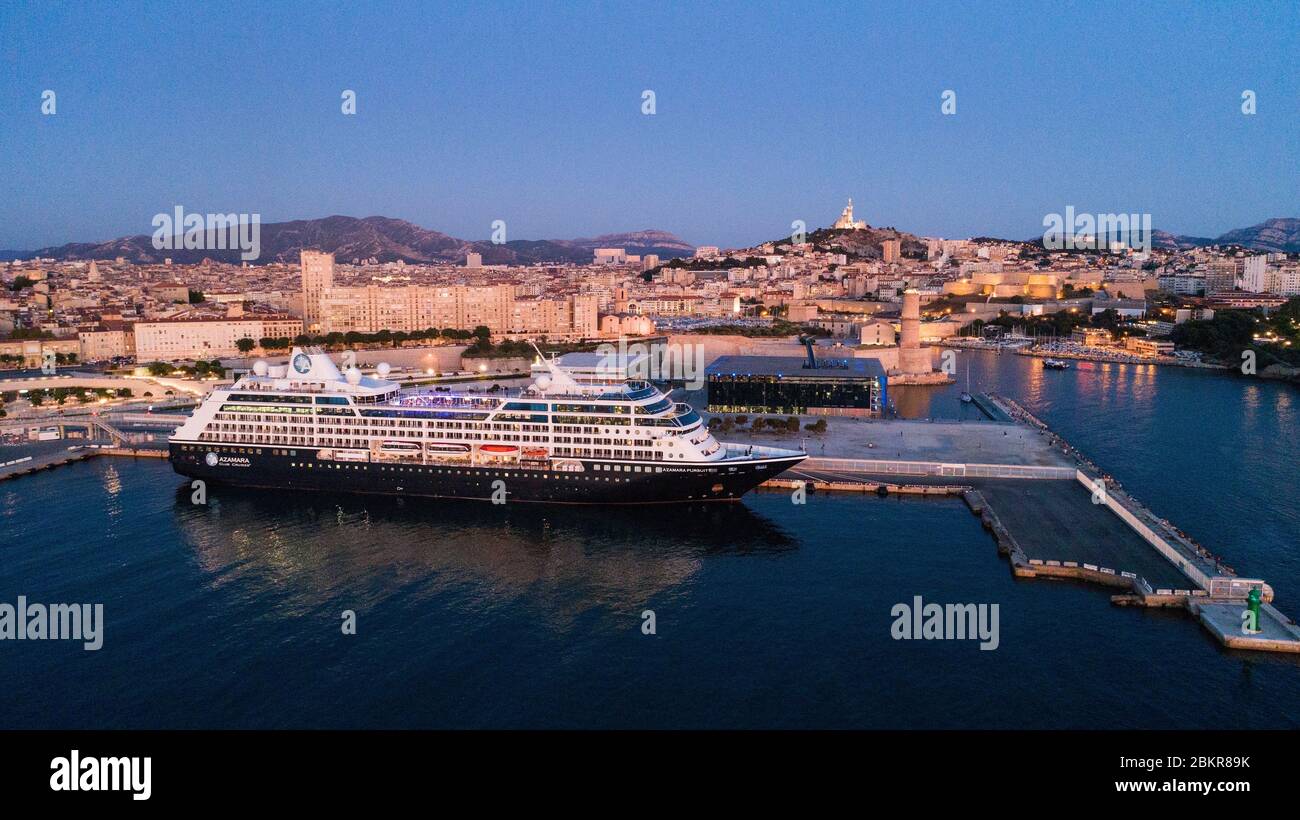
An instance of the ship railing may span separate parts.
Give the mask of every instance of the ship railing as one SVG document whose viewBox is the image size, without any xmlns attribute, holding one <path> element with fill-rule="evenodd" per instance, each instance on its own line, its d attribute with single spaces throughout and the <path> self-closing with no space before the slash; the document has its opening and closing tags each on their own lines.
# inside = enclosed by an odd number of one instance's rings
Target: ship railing
<svg viewBox="0 0 1300 820">
<path fill-rule="evenodd" d="M 777 458 L 803 455 L 802 452 L 788 449 L 759 445 L 751 445 L 732 443 L 724 444 L 726 456 L 724 460 L 731 459 Z"/>
</svg>

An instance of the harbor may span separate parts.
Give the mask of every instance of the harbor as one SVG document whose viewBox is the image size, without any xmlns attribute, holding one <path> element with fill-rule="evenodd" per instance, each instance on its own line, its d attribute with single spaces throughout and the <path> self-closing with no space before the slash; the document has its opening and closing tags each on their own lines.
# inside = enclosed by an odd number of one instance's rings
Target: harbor
<svg viewBox="0 0 1300 820">
<path fill-rule="evenodd" d="M 918 727 L 997 728 L 1300 726 L 1290 696 L 1300 679 L 1300 654 L 1254 651 L 1275 638 L 1290 646 L 1284 616 L 1299 574 L 1291 523 L 1300 513 L 1274 463 L 1296 455 L 1284 429 L 1294 422 L 1288 386 L 1261 384 L 1263 411 L 1241 418 L 1242 383 L 1192 371 L 1124 368 L 1045 373 L 1029 358 L 969 351 L 972 396 L 1009 419 L 1015 408 L 984 393 L 1011 396 L 1051 426 L 1046 432 L 1025 418 L 996 422 L 974 402 L 958 401 L 965 383 L 890 391 L 911 418 L 856 421 L 831 417 L 826 433 L 731 430 L 723 440 L 807 450 L 810 459 L 737 503 L 615 507 L 471 503 L 335 493 L 278 493 L 213 486 L 208 506 L 193 505 L 188 483 L 158 458 L 86 458 L 0 483 L 0 505 L 10 549 L 1 571 L 11 589 L 88 601 L 113 588 L 105 650 L 90 661 L 114 673 L 101 696 L 103 726 L 139 726 L 140 703 L 161 704 L 149 726 L 505 725 L 500 699 L 517 693 L 504 670 L 523 667 L 551 693 L 546 713 L 567 726 L 596 726 L 596 715 L 625 714 L 625 725 Z M 1078 481 L 1094 458 L 1100 474 L 1117 474 L 1129 494 L 1227 558 L 1219 560 L 1274 586 L 1278 600 L 1261 603 L 1263 634 L 1241 636 L 1242 599 L 1180 598 L 1198 587 Z M 903 642 L 890 638 L 888 612 L 917 593 L 933 601 L 1000 603 L 1002 644 L 992 653 L 959 641 Z M 74 696 L 73 658 L 54 646 L 17 672 L 24 688 Z M 427 680 L 438 692 L 415 708 L 367 695 L 374 668 L 395 664 L 395 680 Z M 1208 414 L 1206 448 L 1236 457 L 1208 463 L 1166 423 L 1190 408 Z M 235 678 L 203 675 L 236 650 L 266 661 L 265 670 Z M 356 610 L 366 639 L 345 655 L 332 639 L 341 610 Z M 69 427 L 66 440 L 22 443 L 0 461 L 91 444 Z M 8 703 L 12 725 L 39 725 L 45 714 L 38 704 Z M 784 698 L 811 668 L 826 682 L 815 698 Z M 233 688 L 243 700 L 268 706 L 231 715 L 220 705 Z M 639 615 L 648 608 L 659 614 L 659 636 L 642 635 Z M 808 481 L 806 504 L 792 504 L 793 481 Z M 1260 440 L 1281 441 L 1282 451 L 1255 458 Z M 1128 574 L 1152 581 L 1152 595 L 1139 597 Z M 322 655 L 340 670 L 325 682 L 317 672 Z M 123 433 L 144 433 L 123 417 L 108 421 Z M 348 706 L 321 719 L 322 700 Z M 149 625 L 168 619 L 176 628 L 162 636 Z M 1195 676 L 1171 676 L 1179 664 L 1196 668 Z M 1127 424 L 1097 426 L 1100 413 Z"/>
<path fill-rule="evenodd" d="M 764 485 L 770 489 L 868 494 L 959 495 L 980 519 L 1017 578 L 1071 579 L 1114 589 L 1113 604 L 1185 609 L 1225 647 L 1300 654 L 1300 627 L 1272 604 L 1274 589 L 1261 578 L 1242 578 L 1229 566 L 1166 519 L 1159 518 L 1061 436 L 1012 399 L 984 393 L 974 401 L 986 416 L 1004 421 L 895 420 L 841 423 L 806 447 L 812 455 L 804 463 Z M 1242 627 L 1251 589 L 1261 596 L 1253 631 Z M 748 438 L 755 443 L 767 439 L 761 434 Z"/>
<path fill-rule="evenodd" d="M 1069 442 L 1012 399 L 989 392 L 971 394 L 970 404 L 983 416 L 980 420 L 880 419 L 865 421 L 838 419 L 823 432 L 801 436 L 801 448 L 810 455 L 802 463 L 761 485 L 767 491 L 845 493 L 882 496 L 960 497 L 988 531 L 1017 579 L 1069 579 L 1110 587 L 1115 605 L 1186 609 L 1225 647 L 1300 654 L 1300 628 L 1272 604 L 1274 590 L 1261 578 L 1240 578 L 1234 570 L 1167 520 L 1157 517 Z M 121 412 L 2 423 L 6 431 L 56 440 L 36 442 L 35 452 L 0 462 L 0 481 L 100 456 L 166 458 L 166 433 L 185 417 Z M 788 448 L 789 436 L 740 428 L 728 433 L 729 443 L 761 450 L 777 435 Z M 1242 629 L 1242 613 L 1252 589 L 1260 596 L 1253 629 Z M 56 442 L 77 441 L 69 447 Z"/>
</svg>

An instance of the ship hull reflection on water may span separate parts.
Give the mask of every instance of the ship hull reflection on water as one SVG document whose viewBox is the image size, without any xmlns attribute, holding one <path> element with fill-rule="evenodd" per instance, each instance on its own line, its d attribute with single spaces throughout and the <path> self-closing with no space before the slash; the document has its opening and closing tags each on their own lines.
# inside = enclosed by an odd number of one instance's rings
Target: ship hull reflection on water
<svg viewBox="0 0 1300 820">
<path fill-rule="evenodd" d="M 676 504 L 670 517 L 660 507 L 622 506 L 599 508 L 524 504 L 484 505 L 447 500 L 327 493 L 296 494 L 231 487 L 209 488 L 205 505 L 193 504 L 189 485 L 180 485 L 176 491 L 175 516 L 200 565 L 217 583 L 254 581 L 272 589 L 286 583 L 299 585 L 304 604 L 328 592 L 351 588 L 370 601 L 406 592 L 409 585 L 475 584 L 485 599 L 519 597 L 539 586 L 586 592 L 571 597 L 580 610 L 595 606 L 633 607 L 688 581 L 711 555 L 780 553 L 795 550 L 799 541 L 777 524 L 742 504 Z"/>
</svg>

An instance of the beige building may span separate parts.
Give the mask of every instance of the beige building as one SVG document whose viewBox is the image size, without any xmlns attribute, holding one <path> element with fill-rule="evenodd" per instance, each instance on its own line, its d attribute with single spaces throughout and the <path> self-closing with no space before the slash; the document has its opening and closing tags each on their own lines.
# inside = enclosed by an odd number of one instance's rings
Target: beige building
<svg viewBox="0 0 1300 820">
<path fill-rule="evenodd" d="M 787 307 L 787 321 L 798 323 L 807 322 L 816 319 L 819 314 L 819 310 L 816 304 L 792 304 Z"/>
<path fill-rule="evenodd" d="M 189 289 L 187 285 L 177 282 L 162 282 L 149 285 L 145 291 L 159 301 L 187 303 L 189 296 Z"/>
<path fill-rule="evenodd" d="M 333 287 L 335 260 L 333 254 L 304 249 L 301 253 L 301 269 L 303 300 L 303 322 L 308 331 L 317 331 L 321 321 L 320 312 L 322 296 Z"/>
<path fill-rule="evenodd" d="M 1166 339 L 1154 339 L 1143 337 L 1126 337 L 1124 341 L 1124 348 L 1140 355 L 1154 357 L 1165 355 L 1173 355 L 1175 348 L 1175 343 Z"/>
<path fill-rule="evenodd" d="M 246 337 L 258 342 L 263 338 L 292 339 L 303 332 L 303 320 L 282 316 L 236 319 L 184 319 L 137 323 L 134 327 L 136 355 L 139 362 L 172 361 L 184 359 L 208 359 L 241 354 L 236 343 Z"/>
<path fill-rule="evenodd" d="M 882 262 L 889 263 L 897 262 L 901 257 L 901 241 L 897 239 L 887 239 L 882 242 Z"/>
<path fill-rule="evenodd" d="M 599 323 L 601 337 L 632 337 L 652 335 L 656 329 L 656 325 L 649 317 L 626 314 L 611 314 L 600 317 Z"/>
<path fill-rule="evenodd" d="M 131 329 L 100 329 L 102 330 L 83 331 L 78 334 L 80 346 L 80 359 L 84 362 L 103 361 L 117 357 L 131 357 L 135 355 L 134 335 Z"/>
<path fill-rule="evenodd" d="M 0 356 L 10 357 L 3 363 L 7 365 L 21 361 L 21 367 L 28 368 L 40 367 L 44 364 L 46 353 L 80 356 L 80 342 L 74 339 L 49 339 L 45 340 L 0 341 Z"/>
<path fill-rule="evenodd" d="M 878 346 L 893 346 L 896 342 L 896 333 L 892 323 L 884 320 L 874 320 L 861 325 L 859 329 L 859 341 L 861 345 Z"/>
<path fill-rule="evenodd" d="M 1110 331 L 1104 328 L 1076 327 L 1071 331 L 1071 341 L 1088 347 L 1111 346 L 1113 341 Z"/>
<path fill-rule="evenodd" d="M 407 332 L 432 328 L 470 330 L 484 325 L 495 335 L 542 336 L 552 339 L 578 339 L 598 336 L 599 331 L 597 311 L 599 296 L 584 294 L 546 299 L 518 299 L 515 285 L 393 286 L 368 285 L 349 287 L 333 287 L 333 255 L 302 251 L 302 293 L 304 324 L 310 333 L 373 333 L 383 330 Z"/>
<path fill-rule="evenodd" d="M 543 336 L 553 339 L 576 339 L 598 336 L 597 310 L 599 296 L 585 294 L 549 299 L 518 299 L 513 285 L 471 286 L 466 285 L 389 287 L 371 285 L 362 287 L 331 288 L 319 299 L 319 333 L 348 332 L 372 333 L 382 330 L 407 332 L 432 328 L 470 330 L 485 325 L 494 335 Z"/>
</svg>

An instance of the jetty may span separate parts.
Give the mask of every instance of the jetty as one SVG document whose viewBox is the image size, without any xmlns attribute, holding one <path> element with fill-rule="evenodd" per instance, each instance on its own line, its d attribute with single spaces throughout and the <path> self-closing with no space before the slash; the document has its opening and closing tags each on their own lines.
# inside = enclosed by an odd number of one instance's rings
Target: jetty
<svg viewBox="0 0 1300 820">
<path fill-rule="evenodd" d="M 1027 579 L 1068 579 L 1108 587 L 1114 605 L 1182 608 L 1223 645 L 1232 649 L 1300 653 L 1300 626 L 1273 605 L 1274 589 L 1261 578 L 1241 578 L 1211 551 L 1150 510 L 1047 425 L 1010 398 L 983 393 L 974 400 L 989 421 L 870 420 L 833 422 L 827 435 L 803 442 L 810 458 L 763 486 L 788 492 L 801 481 L 806 490 L 871 495 L 960 496 L 992 537 L 1015 577 Z M 740 430 L 727 434 L 727 439 L 765 443 L 769 436 Z M 1261 599 L 1250 630 L 1244 617 L 1252 590 Z"/>
</svg>

